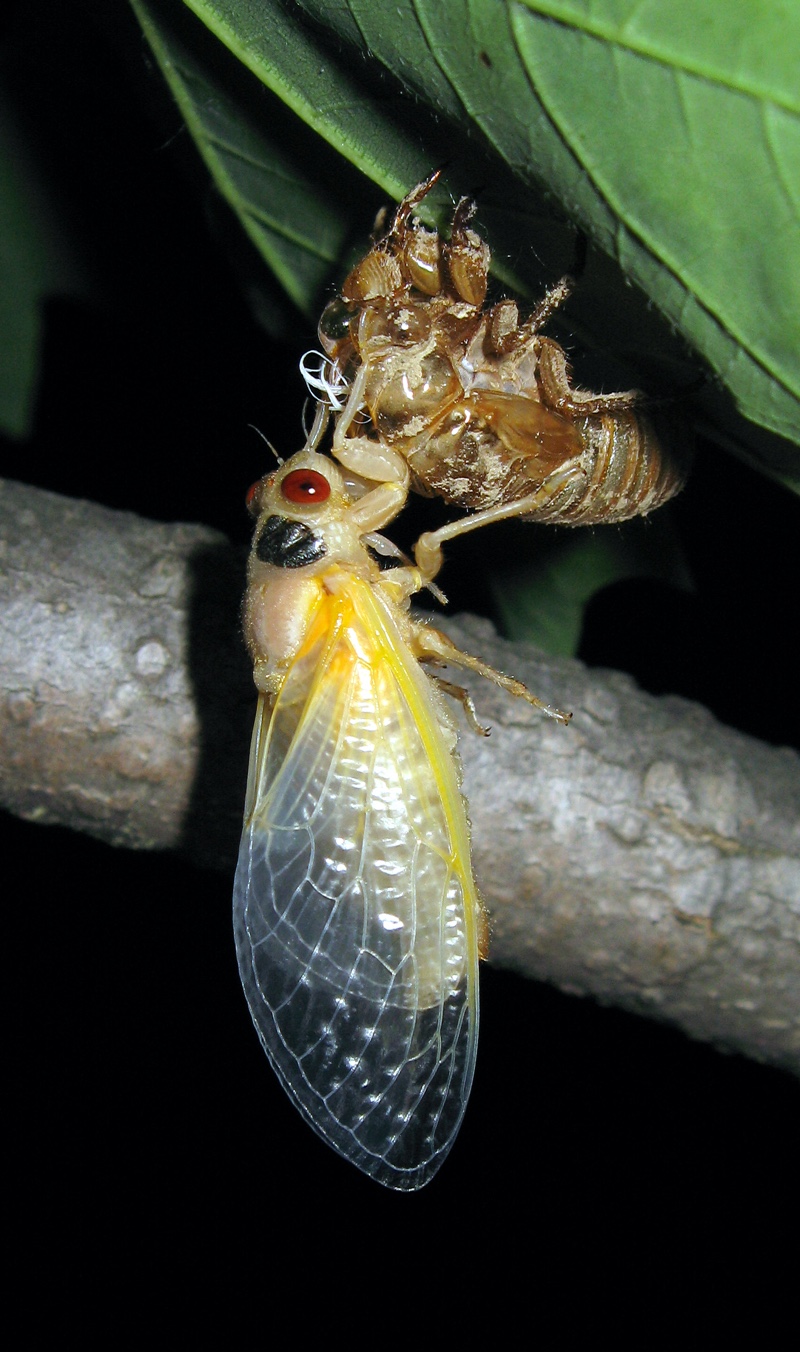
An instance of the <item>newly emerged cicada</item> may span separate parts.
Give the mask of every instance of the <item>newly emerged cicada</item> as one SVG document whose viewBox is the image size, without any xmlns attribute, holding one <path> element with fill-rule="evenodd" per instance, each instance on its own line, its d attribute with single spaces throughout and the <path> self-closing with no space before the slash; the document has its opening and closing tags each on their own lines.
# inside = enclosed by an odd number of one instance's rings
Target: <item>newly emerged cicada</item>
<svg viewBox="0 0 800 1352">
<path fill-rule="evenodd" d="M 685 457 L 674 436 L 657 430 L 637 391 L 597 394 L 574 389 L 564 349 L 541 330 L 570 293 L 571 281 L 564 277 L 521 323 L 517 303 L 508 299 L 485 308 L 491 250 L 469 225 L 476 207 L 464 197 L 455 209 L 449 243 L 414 219 L 412 213 L 439 177 L 436 172 L 405 196 L 384 232 L 346 278 L 340 294 L 323 312 L 318 334 L 329 364 L 322 385 L 343 410 L 337 421 L 332 451 L 342 464 L 372 480 L 410 478 L 411 487 L 473 513 L 440 534 L 442 540 L 508 516 L 571 525 L 616 522 L 651 511 L 677 493 L 685 478 Z"/>
<path fill-rule="evenodd" d="M 234 921 L 240 974 L 256 1029 L 277 1075 L 302 1115 L 333 1148 L 379 1182 L 395 1189 L 415 1190 L 429 1181 L 450 1149 L 462 1119 L 473 1076 L 478 1028 L 478 960 L 485 945 L 485 920 L 471 870 L 469 830 L 455 753 L 455 725 L 442 691 L 459 696 L 475 722 L 467 693 L 424 672 L 420 662 L 453 663 L 475 670 L 566 723 L 566 716 L 542 704 L 523 686 L 455 648 L 444 635 L 410 617 L 408 600 L 434 576 L 431 569 L 410 564 L 378 532 L 399 513 L 408 492 L 402 481 L 367 486 L 316 450 L 325 416 L 321 415 L 305 448 L 254 487 L 249 503 L 257 519 L 249 564 L 244 623 L 259 699 L 252 742 L 244 827 L 235 884 Z"/>
</svg>

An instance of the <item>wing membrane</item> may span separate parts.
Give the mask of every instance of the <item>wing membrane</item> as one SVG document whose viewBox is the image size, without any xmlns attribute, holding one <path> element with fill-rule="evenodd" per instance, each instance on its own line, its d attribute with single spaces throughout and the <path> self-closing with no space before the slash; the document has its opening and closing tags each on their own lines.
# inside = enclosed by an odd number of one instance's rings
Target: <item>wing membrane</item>
<svg viewBox="0 0 800 1352">
<path fill-rule="evenodd" d="M 303 1115 L 339 1152 L 387 1186 L 413 1190 L 428 1181 L 448 1151 L 461 1122 L 472 1079 L 477 1035 L 477 901 L 470 871 L 467 827 L 455 773 L 424 674 L 385 614 L 377 618 L 367 586 L 354 580 L 347 592 L 330 599 L 330 613 L 316 641 L 297 658 L 279 695 L 268 737 L 254 736 L 253 808 L 243 834 L 233 902 L 240 972 L 254 1021 L 272 1065 Z"/>
</svg>

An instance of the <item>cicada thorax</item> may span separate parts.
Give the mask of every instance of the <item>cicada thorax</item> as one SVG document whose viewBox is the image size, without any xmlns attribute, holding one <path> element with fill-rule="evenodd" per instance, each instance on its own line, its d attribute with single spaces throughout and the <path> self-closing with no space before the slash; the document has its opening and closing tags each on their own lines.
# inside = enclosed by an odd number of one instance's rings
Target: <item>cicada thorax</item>
<svg viewBox="0 0 800 1352">
<path fill-rule="evenodd" d="M 340 454 L 369 439 L 400 453 L 409 466 L 413 490 L 475 512 L 504 510 L 518 502 L 524 518 L 577 525 L 621 521 L 665 503 L 683 485 L 686 459 L 677 441 L 644 410 L 644 399 L 635 391 L 600 396 L 573 388 L 563 348 L 539 331 L 571 292 L 568 278 L 549 291 L 528 319 L 521 323 L 516 303 L 509 300 L 484 308 L 490 255 L 488 247 L 468 225 L 473 205 L 463 200 L 456 209 L 449 244 L 411 218 L 411 212 L 436 180 L 434 175 L 405 198 L 386 233 L 346 278 L 341 295 L 324 312 L 319 331 L 323 347 L 352 389 L 357 377 L 359 408 L 345 411 L 347 431 L 333 450 Z"/>
</svg>

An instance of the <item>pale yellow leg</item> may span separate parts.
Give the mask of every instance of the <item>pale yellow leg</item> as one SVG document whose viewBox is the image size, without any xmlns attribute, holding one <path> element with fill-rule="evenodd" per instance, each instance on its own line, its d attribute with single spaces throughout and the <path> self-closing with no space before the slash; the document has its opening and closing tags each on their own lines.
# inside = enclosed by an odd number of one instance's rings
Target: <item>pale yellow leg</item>
<svg viewBox="0 0 800 1352">
<path fill-rule="evenodd" d="M 404 483 L 407 491 L 410 475 L 407 462 L 401 454 L 382 443 L 356 434 L 348 436 L 349 431 L 363 409 L 367 367 L 364 363 L 359 369 L 350 389 L 346 403 L 335 424 L 331 450 L 334 456 L 345 468 L 370 481 Z"/>
<path fill-rule="evenodd" d="M 303 450 L 316 451 L 321 441 L 327 425 L 329 414 L 328 406 L 323 403 L 317 403 L 314 419 Z"/>
<path fill-rule="evenodd" d="M 402 509 L 408 496 L 408 486 L 407 482 L 381 482 L 367 492 L 348 509 L 348 517 L 361 535 L 377 531 L 394 519 Z"/>
<path fill-rule="evenodd" d="M 474 702 L 470 694 L 465 688 L 453 683 L 434 673 L 429 673 L 436 682 L 438 687 L 451 697 L 459 701 L 463 708 L 468 722 L 473 731 L 482 736 L 489 737 L 490 729 L 482 724 L 478 719 Z"/>
<path fill-rule="evenodd" d="M 477 673 L 511 694 L 524 700 L 564 725 L 568 724 L 573 716 L 539 700 L 523 683 L 500 672 L 480 660 L 461 651 L 443 632 L 418 624 L 414 629 L 415 651 L 420 660 L 430 659 L 459 666 Z"/>
<path fill-rule="evenodd" d="M 577 459 L 570 461 L 547 476 L 534 492 L 515 502 L 486 509 L 458 520 L 433 532 L 426 532 L 420 536 L 414 548 L 415 559 L 425 579 L 429 580 L 437 575 L 443 564 L 442 543 L 486 525 L 509 518 L 532 515 L 549 505 L 555 497 L 582 485 L 585 481 L 585 471 Z"/>
</svg>

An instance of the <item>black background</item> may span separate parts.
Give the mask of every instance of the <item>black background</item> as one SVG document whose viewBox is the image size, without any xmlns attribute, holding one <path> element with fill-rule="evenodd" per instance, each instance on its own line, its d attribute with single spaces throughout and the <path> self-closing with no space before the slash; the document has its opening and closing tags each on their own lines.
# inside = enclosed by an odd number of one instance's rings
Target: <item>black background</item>
<svg viewBox="0 0 800 1352">
<path fill-rule="evenodd" d="M 230 877 L 202 871 L 174 857 L 114 851 L 83 837 L 2 818 L 2 847 L 13 981 L 14 1112 L 21 1134 L 9 1168 L 24 1197 L 20 1236 L 62 1268 L 167 1280 L 171 1259 L 196 1249 L 234 1255 L 243 1288 L 279 1294 L 284 1272 L 340 1287 L 344 1312 L 364 1288 L 444 1301 L 462 1308 L 559 1307 L 569 1329 L 596 1275 L 607 1280 L 604 1319 L 634 1284 L 655 1293 L 653 1316 L 660 1320 L 667 1274 L 682 1300 L 747 1282 L 768 1253 L 778 1287 L 794 1262 L 786 1229 L 797 1203 L 798 1091 L 791 1076 L 689 1042 L 680 1034 L 485 968 L 482 1037 L 473 1099 L 458 1143 L 434 1184 L 417 1197 L 386 1194 L 336 1159 L 297 1118 L 264 1061 L 239 988 L 230 927 Z M 247 424 L 258 425 L 285 455 L 297 448 L 303 394 L 296 361 L 313 334 L 273 343 L 256 327 L 215 237 L 220 208 L 196 171 L 177 111 L 167 134 L 146 115 L 147 59 L 123 13 L 126 57 L 113 41 L 115 25 L 84 4 L 66 20 L 58 7 L 41 6 L 43 45 L 16 23 L 7 66 L 18 108 L 56 184 L 67 224 L 99 282 L 97 304 L 55 298 L 47 304 L 43 372 L 33 439 L 4 447 L 3 474 L 151 517 L 203 521 L 247 543 L 244 491 L 266 468 L 266 448 Z M 647 582 L 617 584 L 589 608 L 581 657 L 631 671 L 652 692 L 673 691 L 701 700 L 732 725 L 776 743 L 799 744 L 790 598 L 798 560 L 797 500 L 708 445 L 675 512 L 696 588 L 692 595 Z M 526 547 L 520 530 L 463 542 L 445 578 L 455 608 L 489 605 L 477 583 L 493 550 Z"/>
</svg>

